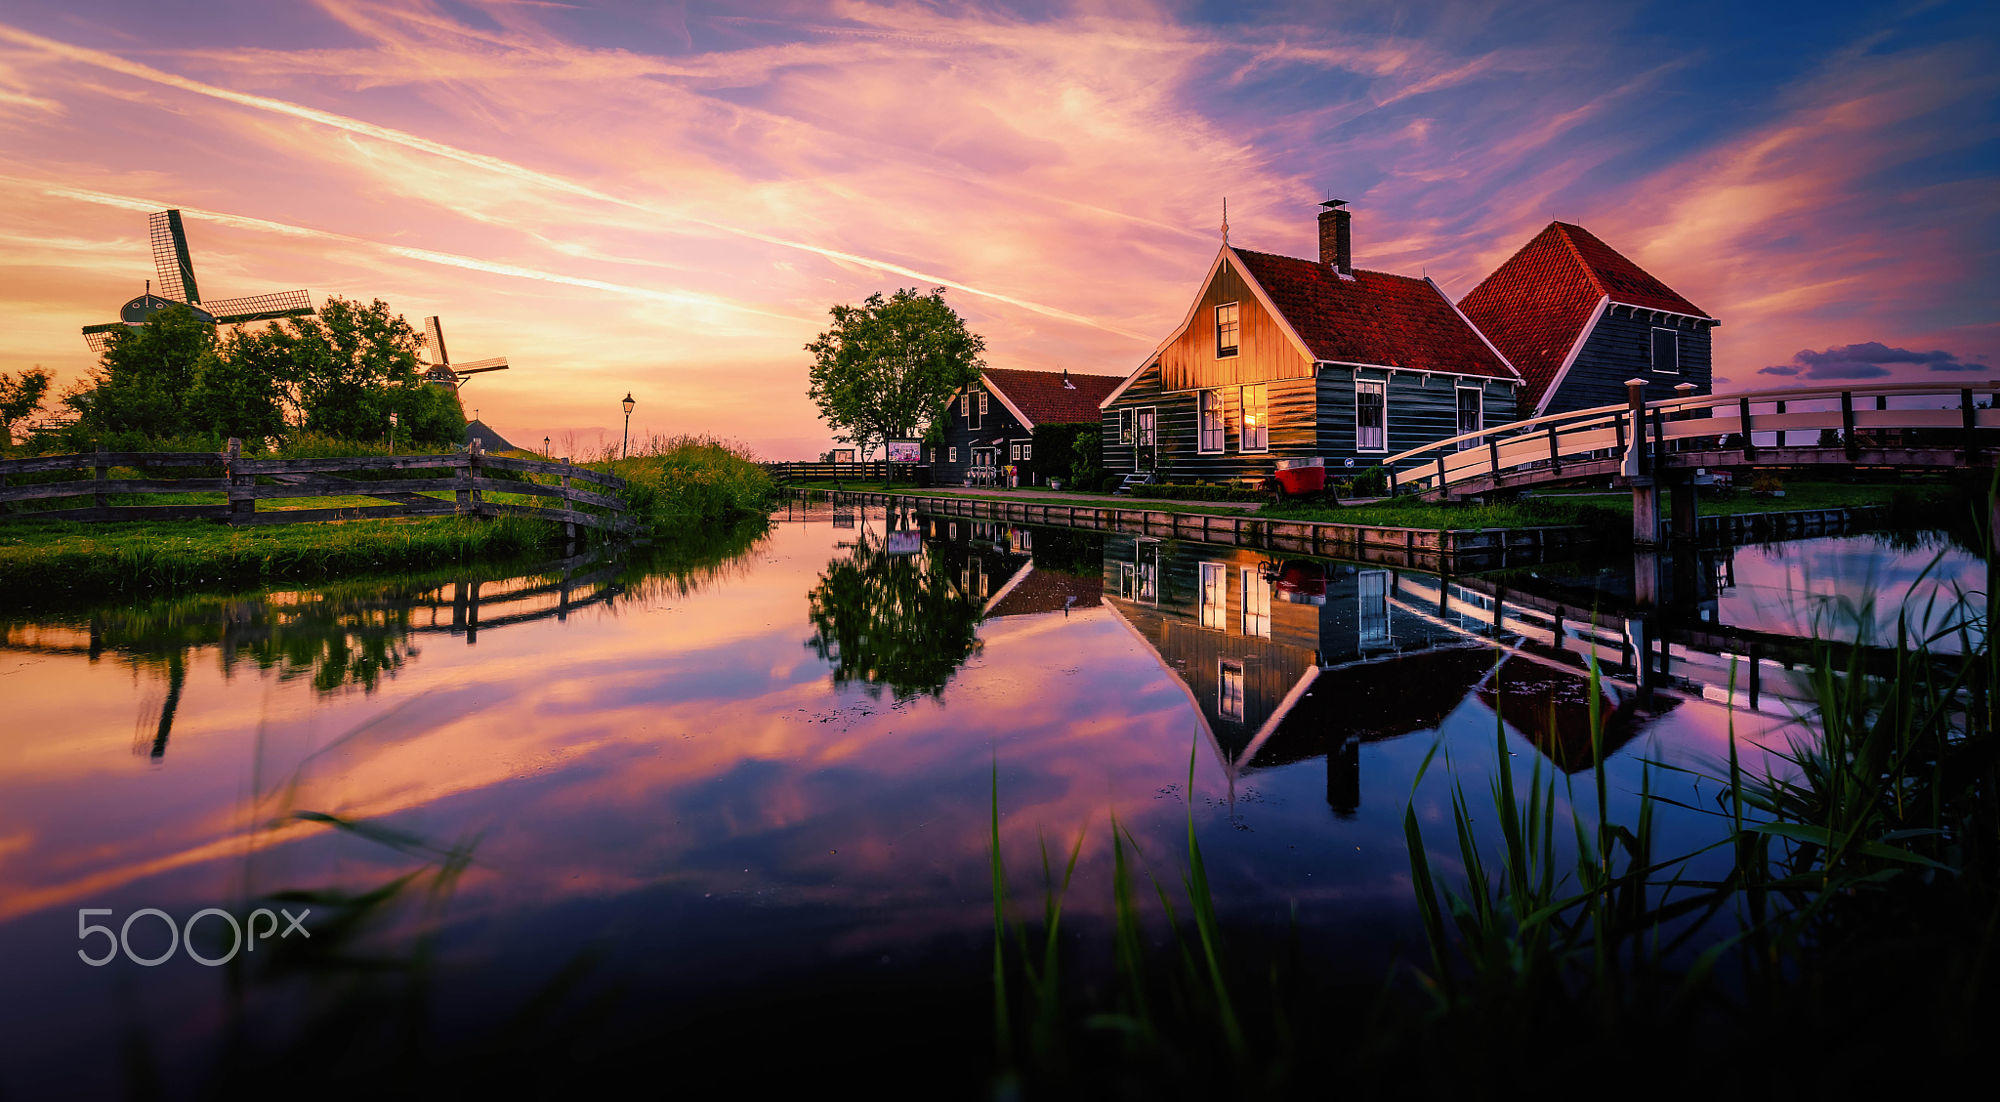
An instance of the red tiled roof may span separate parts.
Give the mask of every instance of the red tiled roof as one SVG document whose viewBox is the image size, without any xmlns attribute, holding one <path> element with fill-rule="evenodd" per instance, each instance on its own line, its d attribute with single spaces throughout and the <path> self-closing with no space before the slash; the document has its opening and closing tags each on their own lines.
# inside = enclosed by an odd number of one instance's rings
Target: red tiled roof
<svg viewBox="0 0 2000 1102">
<path fill-rule="evenodd" d="M 1354 271 L 1352 279 L 1342 279 L 1332 267 L 1312 261 L 1237 248 L 1234 253 L 1318 360 L 1513 379 L 1518 377 L 1429 280 L 1362 270 Z"/>
<path fill-rule="evenodd" d="M 1020 615 L 1032 615 L 1096 607 L 1101 603 L 1102 577 L 1095 575 L 1084 577 L 1053 570 L 1035 569 L 985 613 L 990 618 Z"/>
<path fill-rule="evenodd" d="M 989 387 L 1002 394 L 1034 424 L 1069 423 L 1097 423 L 1100 418 L 1099 403 L 1123 381 L 1121 377 L 1070 373 L 1068 379 L 1070 386 L 1065 388 L 1063 372 L 987 368 L 981 375 Z"/>
<path fill-rule="evenodd" d="M 1507 356 L 1526 380 L 1518 401 L 1523 413 L 1536 408 L 1604 296 L 1616 303 L 1700 317 L 1709 315 L 1580 226 L 1556 221 L 1545 228 L 1461 300 L 1459 307 Z"/>
</svg>

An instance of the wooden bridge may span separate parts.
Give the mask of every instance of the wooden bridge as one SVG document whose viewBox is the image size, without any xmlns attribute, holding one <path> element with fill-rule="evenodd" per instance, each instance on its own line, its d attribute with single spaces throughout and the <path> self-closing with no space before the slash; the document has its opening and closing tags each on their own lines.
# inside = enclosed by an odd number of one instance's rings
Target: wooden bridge
<svg viewBox="0 0 2000 1102">
<path fill-rule="evenodd" d="M 234 438 L 222 453 L 97 452 L 0 460 L 0 517 L 96 521 L 213 519 L 238 526 L 402 517 L 518 515 L 561 523 L 571 538 L 581 526 L 624 533 L 633 526 L 625 505 L 616 495 L 625 480 L 572 463 L 485 454 L 476 441 L 464 451 L 444 454 L 337 457 L 269 458 L 245 455 Z M 260 501 L 356 496 L 386 504 L 259 509 Z M 113 504 L 113 496 L 174 495 L 172 504 Z M 54 507 L 16 508 L 28 502 L 62 502 Z M 140 477 L 114 477 L 124 467 Z"/>
<path fill-rule="evenodd" d="M 1644 380 L 1628 380 L 1629 403 L 1534 418 L 1447 439 L 1384 459 L 1393 491 L 1435 499 L 1473 496 L 1607 478 L 1634 491 L 1634 541 L 1646 546 L 1660 539 L 1659 489 L 1674 488 L 1674 533 L 1693 535 L 1695 516 L 1691 478 L 1696 470 L 1817 467 L 1933 470 L 1993 467 L 2000 442 L 1999 379 L 1974 388 L 1949 384 L 1888 384 L 1834 388 L 1786 388 L 1721 395 L 1684 394 L 1649 402 L 1644 399 Z M 1810 435 L 1811 444 L 1792 443 L 1795 434 Z"/>
</svg>

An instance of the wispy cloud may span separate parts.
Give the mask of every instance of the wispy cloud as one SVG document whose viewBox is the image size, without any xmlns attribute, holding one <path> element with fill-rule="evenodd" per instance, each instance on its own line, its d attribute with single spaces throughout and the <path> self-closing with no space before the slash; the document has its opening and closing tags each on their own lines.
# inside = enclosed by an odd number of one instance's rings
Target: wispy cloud
<svg viewBox="0 0 2000 1102">
<path fill-rule="evenodd" d="M 1992 370 L 1984 363 L 1967 361 L 1952 353 L 1941 350 L 1921 351 L 1886 346 L 1880 342 L 1871 341 L 1821 350 L 1800 350 L 1787 363 L 1762 367 L 1758 373 L 1764 375 L 1818 379 L 1858 380 L 1890 377 L 1896 368 L 1913 368 L 1925 373 L 1987 373 Z"/>
</svg>

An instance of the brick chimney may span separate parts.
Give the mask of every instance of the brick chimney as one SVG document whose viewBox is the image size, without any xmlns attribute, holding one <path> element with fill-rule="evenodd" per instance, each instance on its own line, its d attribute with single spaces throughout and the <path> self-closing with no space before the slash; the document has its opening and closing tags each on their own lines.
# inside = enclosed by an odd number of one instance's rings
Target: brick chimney
<svg viewBox="0 0 2000 1102">
<path fill-rule="evenodd" d="M 1341 275 L 1351 275 L 1353 271 L 1351 243 L 1351 212 L 1345 209 L 1345 200 L 1329 199 L 1321 204 L 1325 209 L 1318 215 L 1320 250 L 1320 263 L 1335 268 Z"/>
</svg>

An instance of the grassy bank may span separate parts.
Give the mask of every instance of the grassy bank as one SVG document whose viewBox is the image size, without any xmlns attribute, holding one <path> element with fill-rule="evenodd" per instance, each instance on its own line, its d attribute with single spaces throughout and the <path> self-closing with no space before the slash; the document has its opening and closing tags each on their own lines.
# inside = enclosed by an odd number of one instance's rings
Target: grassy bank
<svg viewBox="0 0 2000 1102">
<path fill-rule="evenodd" d="M 207 521 L 107 523 L 13 520 L 0 525 L 0 586 L 12 604 L 51 603 L 90 597 L 126 597 L 164 593 L 183 588 L 313 581 L 353 573 L 420 570 L 479 561 L 496 561 L 542 552 L 560 538 L 553 524 L 508 516 L 487 520 L 449 517 L 411 520 L 376 520 L 238 529 Z"/>
<path fill-rule="evenodd" d="M 743 447 L 704 436 L 655 436 L 636 445 L 627 456 L 605 456 L 588 464 L 626 480 L 628 484 L 619 494 L 647 534 L 669 538 L 691 529 L 708 529 L 733 523 L 741 517 L 766 514 L 779 498 L 777 484 Z"/>
</svg>

